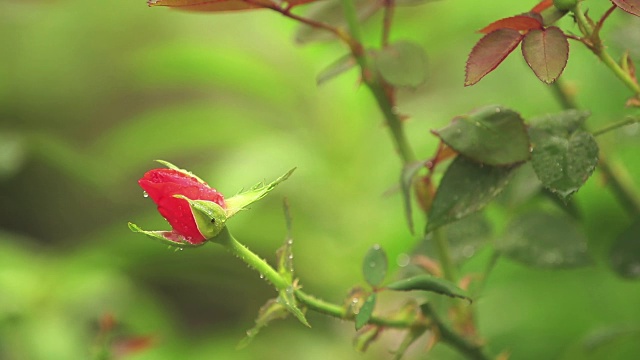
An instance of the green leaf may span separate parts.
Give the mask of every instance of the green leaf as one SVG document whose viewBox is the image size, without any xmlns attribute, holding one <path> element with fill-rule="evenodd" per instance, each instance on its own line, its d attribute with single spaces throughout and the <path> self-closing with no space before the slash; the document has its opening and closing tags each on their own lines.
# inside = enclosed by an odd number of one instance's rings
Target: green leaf
<svg viewBox="0 0 640 360">
<path fill-rule="evenodd" d="M 316 80 L 317 85 L 321 85 L 330 80 L 351 69 L 357 65 L 357 61 L 355 59 L 352 54 L 349 53 L 341 57 L 324 69 L 317 75 Z"/>
<path fill-rule="evenodd" d="M 425 232 L 429 232 L 437 228 L 460 219 L 481 209 L 497 196 L 508 183 L 513 167 L 497 167 L 479 164 L 462 156 L 458 156 L 447 169 L 436 193 L 429 215 L 429 221 Z"/>
<path fill-rule="evenodd" d="M 255 321 L 255 326 L 246 332 L 247 336 L 241 340 L 237 347 L 239 349 L 246 347 L 252 341 L 262 328 L 267 326 L 271 321 L 286 318 L 289 312 L 286 307 L 275 299 L 270 299 L 266 304 L 261 307 L 258 316 Z"/>
<path fill-rule="evenodd" d="M 532 144 L 532 165 L 538 177 L 545 186 L 563 199 L 567 199 L 583 185 L 593 172 L 598 162 L 598 146 L 592 135 L 579 128 L 590 114 L 586 112 L 571 110 L 560 113 L 532 119 L 529 133 Z"/>
<path fill-rule="evenodd" d="M 376 292 L 368 296 L 360 310 L 355 317 L 355 326 L 356 330 L 358 330 L 368 323 L 373 313 L 375 307 L 377 296 Z"/>
<path fill-rule="evenodd" d="M 294 289 L 292 286 L 280 291 L 277 299 L 278 303 L 279 303 L 286 307 L 287 311 L 294 315 L 302 324 L 308 327 L 311 327 L 306 318 L 303 312 L 297 307 L 294 293 Z"/>
<path fill-rule="evenodd" d="M 375 66 L 385 81 L 392 85 L 400 87 L 417 87 L 425 82 L 427 74 L 427 60 L 426 55 L 422 47 L 414 43 L 405 41 L 401 41 L 389 45 L 374 54 Z"/>
<path fill-rule="evenodd" d="M 368 250 L 367 254 L 366 254 L 362 265 L 364 277 L 368 284 L 375 288 L 382 283 L 386 275 L 388 267 L 388 262 L 386 252 L 380 246 L 376 244 Z"/>
<path fill-rule="evenodd" d="M 387 285 L 387 288 L 396 291 L 411 291 L 418 290 L 437 293 L 451 297 L 465 299 L 471 303 L 472 299 L 467 295 L 465 291 L 461 289 L 453 283 L 447 280 L 430 276 L 432 275 L 420 275 L 397 281 Z"/>
<path fill-rule="evenodd" d="M 249 190 L 238 194 L 230 198 L 225 199 L 227 217 L 229 218 L 233 216 L 238 212 L 244 209 L 251 204 L 263 198 L 279 184 L 289 178 L 290 175 L 294 172 L 296 168 L 293 168 L 285 174 L 269 184 L 260 183 L 254 186 Z"/>
<path fill-rule="evenodd" d="M 640 278 L 640 220 L 637 220 L 618 237 L 612 247 L 609 256 L 609 261 L 611 266 L 616 273 L 621 276 L 628 279 L 636 279 Z"/>
<path fill-rule="evenodd" d="M 570 217 L 560 214 L 556 215 L 540 212 L 529 212 L 514 218 L 505 231 L 504 235 L 497 240 L 496 247 L 504 255 L 513 260 L 532 267 L 553 269 L 562 268 L 571 268 L 589 265 L 591 261 L 587 249 L 587 238 Z"/>
<path fill-rule="evenodd" d="M 522 42 L 522 49 L 523 55 L 527 63 L 541 81 L 548 84 L 553 83 L 561 74 L 566 66 L 569 55 L 569 44 L 567 39 L 563 32 L 558 27 L 553 26 L 543 29 L 535 29 L 528 32 L 525 36 Z"/>
<path fill-rule="evenodd" d="M 491 225 L 482 212 L 478 212 L 470 215 L 462 219 L 446 225 L 441 228 L 447 241 L 449 248 L 449 253 L 454 263 L 458 265 L 469 259 L 483 246 L 487 244 L 492 233 Z M 433 243 L 434 242 L 432 233 L 428 233 L 416 253 L 429 255 L 437 253 Z"/>
<path fill-rule="evenodd" d="M 499 106 L 486 106 L 467 115 L 457 117 L 446 127 L 435 132 L 445 143 L 459 153 L 480 163 L 492 165 L 508 165 L 527 161 L 530 157 L 530 142 L 524 122 L 520 115 L 515 111 Z"/>
<path fill-rule="evenodd" d="M 411 196 L 415 177 L 416 177 L 420 170 L 424 169 L 425 165 L 423 161 L 417 161 L 408 164 L 404 166 L 401 175 L 401 181 L 400 181 L 403 198 L 404 208 L 409 228 L 412 234 L 414 233 L 414 226 L 412 210 L 412 205 Z"/>
</svg>

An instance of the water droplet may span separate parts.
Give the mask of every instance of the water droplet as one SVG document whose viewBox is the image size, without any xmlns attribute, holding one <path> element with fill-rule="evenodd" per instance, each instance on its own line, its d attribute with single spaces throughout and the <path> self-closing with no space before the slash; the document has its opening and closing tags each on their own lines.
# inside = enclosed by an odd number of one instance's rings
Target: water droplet
<svg viewBox="0 0 640 360">
<path fill-rule="evenodd" d="M 259 275 L 261 279 L 264 279 L 264 275 L 262 274 Z"/>
<path fill-rule="evenodd" d="M 145 198 L 149 197 L 149 194 L 145 191 L 143 191 L 143 197 Z"/>
<path fill-rule="evenodd" d="M 410 256 L 404 253 L 402 253 L 398 255 L 396 259 L 397 265 L 400 267 L 406 267 L 410 262 Z"/>
<path fill-rule="evenodd" d="M 285 291 L 287 294 L 292 295 L 293 295 L 294 291 L 293 287 L 289 286 L 291 287 L 287 287 Z"/>
<path fill-rule="evenodd" d="M 474 247 L 470 245 L 463 247 L 462 252 L 463 256 L 467 257 L 468 258 L 474 255 L 475 251 Z"/>
<path fill-rule="evenodd" d="M 357 298 L 353 298 L 352 301 L 353 304 L 357 304 L 359 301 L 359 299 Z"/>
<path fill-rule="evenodd" d="M 293 240 L 292 239 L 288 239 L 290 240 L 287 240 L 287 245 L 292 245 L 293 244 Z"/>
<path fill-rule="evenodd" d="M 293 259 L 293 255 L 291 253 L 288 257 L 289 260 L 292 260 Z"/>
</svg>

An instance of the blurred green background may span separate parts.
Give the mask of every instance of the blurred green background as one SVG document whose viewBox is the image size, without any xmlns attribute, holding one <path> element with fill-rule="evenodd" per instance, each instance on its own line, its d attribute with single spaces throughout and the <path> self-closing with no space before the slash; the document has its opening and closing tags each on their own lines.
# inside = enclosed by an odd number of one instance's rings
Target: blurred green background
<svg viewBox="0 0 640 360">
<path fill-rule="evenodd" d="M 270 260 L 286 234 L 281 202 L 286 195 L 292 205 L 295 267 L 306 292 L 340 303 L 351 286 L 363 284 L 360 261 L 369 247 L 378 242 L 388 251 L 393 267 L 421 241 L 408 232 L 396 186 L 400 165 L 371 95 L 359 85 L 356 70 L 317 88 L 316 74 L 347 51 L 340 43 L 324 42 L 298 46 L 293 40 L 298 25 L 270 11 L 204 15 L 147 7 L 144 1 L 6 0 L 0 2 L 0 251 L 0 358 L 8 360 L 38 359 L 89 359 L 97 338 L 99 318 L 112 313 L 118 323 L 116 336 L 150 335 L 155 346 L 126 358 L 138 359 L 388 359 L 401 340 L 399 332 L 389 331 L 362 356 L 351 347 L 353 325 L 309 313 L 310 330 L 291 319 L 272 323 L 244 351 L 234 347 L 251 326 L 261 304 L 276 294 L 259 276 L 216 245 L 176 252 L 127 230 L 129 220 L 148 230 L 169 228 L 135 182 L 156 164 L 153 159 L 168 160 L 199 175 L 224 194 L 230 195 L 263 179 L 270 180 L 297 165 L 295 175 L 261 202 L 228 223 L 231 230 L 253 250 Z M 501 259 L 488 283 L 485 296 L 476 301 L 480 330 L 495 354 L 507 348 L 515 359 L 628 359 L 640 357 L 638 333 L 614 338 L 593 349 L 583 347 L 584 338 L 623 331 L 640 323 L 640 284 L 619 279 L 608 269 L 605 254 L 613 238 L 632 222 L 605 188 L 597 172 L 575 198 L 584 216 L 595 266 L 577 270 L 541 271 Z M 429 80 L 422 88 L 399 93 L 399 111 L 411 115 L 406 129 L 419 157 L 431 156 L 437 143 L 429 131 L 478 106 L 497 103 L 519 110 L 525 118 L 560 110 L 547 86 L 536 80 L 517 50 L 499 69 L 471 88 L 463 88 L 465 58 L 480 35 L 473 33 L 493 20 L 527 11 L 535 2 L 444 0 L 422 6 L 398 8 L 392 38 L 412 40 L 424 46 L 429 56 Z M 579 103 L 593 112 L 588 125 L 595 130 L 630 113 L 623 105 L 630 93 L 581 45 L 572 41 L 570 59 L 564 77 L 575 92 Z M 637 155 L 638 126 L 631 126 L 597 138 L 614 163 L 625 166 L 631 179 L 640 179 L 640 159 Z M 640 20 L 617 10 L 606 25 L 604 38 L 616 57 L 628 46 L 640 57 Z M 426 356 L 423 343 L 416 346 L 407 358 L 456 359 L 458 355 L 441 346 Z M 368 43 L 377 45 L 381 16 L 377 13 L 365 26 Z M 465 272 L 480 272 L 489 254 L 485 249 L 465 266 Z M 603 13 L 609 1 L 586 1 L 593 14 Z M 578 33 L 569 18 L 561 20 L 564 31 Z M 391 308 L 399 299 L 384 299 Z"/>
</svg>

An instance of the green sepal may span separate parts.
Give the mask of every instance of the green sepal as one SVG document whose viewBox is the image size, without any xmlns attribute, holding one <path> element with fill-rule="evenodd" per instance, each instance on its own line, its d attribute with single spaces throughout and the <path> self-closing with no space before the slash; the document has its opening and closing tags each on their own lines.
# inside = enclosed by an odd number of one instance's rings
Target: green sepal
<svg viewBox="0 0 640 360">
<path fill-rule="evenodd" d="M 299 322 L 306 326 L 310 328 L 311 326 L 307 320 L 303 311 L 298 307 L 296 303 L 295 292 L 294 286 L 293 285 L 279 291 L 279 295 L 277 299 L 277 302 L 285 306 L 288 312 L 292 314 L 297 318 Z"/>
<path fill-rule="evenodd" d="M 193 244 L 189 242 L 182 236 L 174 233 L 170 231 L 146 231 L 142 229 L 135 224 L 129 222 L 128 226 L 131 231 L 135 233 L 140 233 L 146 235 L 151 238 L 169 246 L 182 248 L 187 247 L 196 247 L 200 246 L 204 244 L 204 242 L 197 244 Z"/>
<path fill-rule="evenodd" d="M 157 162 L 161 164 L 170 169 L 178 171 L 190 177 L 194 178 L 201 183 L 206 184 L 206 182 L 197 176 L 190 172 L 184 169 L 182 169 L 171 163 L 163 160 L 154 160 Z"/>
<path fill-rule="evenodd" d="M 192 200 L 182 195 L 174 195 L 173 197 L 185 200 L 189 203 L 191 209 L 199 231 L 206 239 L 210 239 L 218 235 L 226 225 L 227 216 L 225 209 L 213 201 L 201 200 Z"/>
<path fill-rule="evenodd" d="M 286 180 L 293 172 L 297 168 L 293 168 L 285 174 L 269 184 L 259 183 L 247 191 L 238 194 L 225 200 L 226 208 L 227 206 L 226 213 L 228 219 L 240 211 L 246 208 L 251 204 L 261 199 L 280 183 Z"/>
<path fill-rule="evenodd" d="M 237 349 L 241 349 L 247 346 L 252 341 L 262 328 L 266 327 L 271 321 L 286 318 L 289 313 L 286 306 L 276 299 L 269 299 L 266 304 L 261 307 L 258 316 L 255 321 L 255 326 L 246 332 L 247 336 L 237 345 Z"/>
</svg>

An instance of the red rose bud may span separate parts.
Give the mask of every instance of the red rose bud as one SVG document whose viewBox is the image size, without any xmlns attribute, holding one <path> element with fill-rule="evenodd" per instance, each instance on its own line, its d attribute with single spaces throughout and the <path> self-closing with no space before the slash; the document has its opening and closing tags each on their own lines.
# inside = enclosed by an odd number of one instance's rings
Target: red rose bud
<svg viewBox="0 0 640 360">
<path fill-rule="evenodd" d="M 163 233 L 162 236 L 173 242 L 186 242 L 192 245 L 199 245 L 218 234 L 223 227 L 226 220 L 224 197 L 214 189 L 210 187 L 204 182 L 186 171 L 180 170 L 173 166 L 169 169 L 154 169 L 147 172 L 138 182 L 151 199 L 156 203 L 160 213 L 169 223 L 174 230 L 170 233 Z"/>
<path fill-rule="evenodd" d="M 196 247 L 219 235 L 224 228 L 228 219 L 255 202 L 263 198 L 277 185 L 288 178 L 295 169 L 293 169 L 269 184 L 260 183 L 249 189 L 225 200 L 223 196 L 196 176 L 168 162 L 157 160 L 169 169 L 154 169 L 146 173 L 138 182 L 145 192 L 157 205 L 159 212 L 169 223 L 172 227 L 173 231 L 146 231 L 132 223 L 127 224 L 131 231 L 144 234 L 171 246 L 181 247 Z"/>
</svg>

